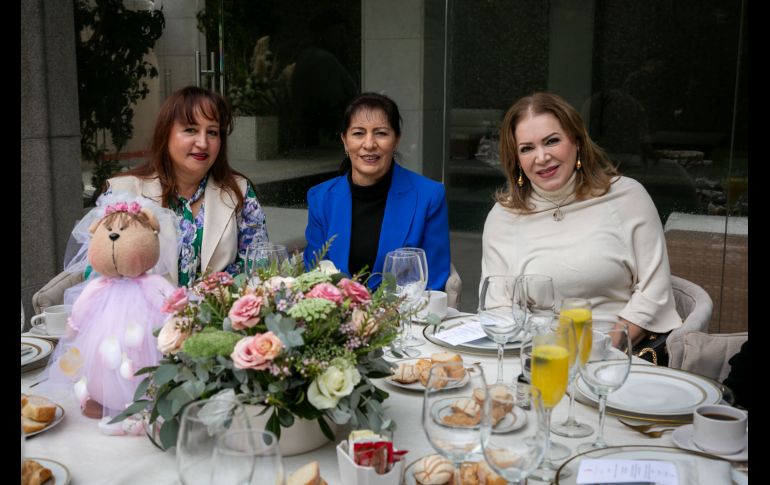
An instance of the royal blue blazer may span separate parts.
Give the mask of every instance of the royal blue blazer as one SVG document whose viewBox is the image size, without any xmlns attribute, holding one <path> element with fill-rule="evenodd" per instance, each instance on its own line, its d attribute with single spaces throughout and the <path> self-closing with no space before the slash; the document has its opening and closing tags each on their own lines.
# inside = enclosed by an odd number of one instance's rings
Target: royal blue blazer
<svg viewBox="0 0 770 485">
<path fill-rule="evenodd" d="M 370 268 L 370 273 L 381 273 L 387 252 L 402 247 L 418 247 L 425 250 L 428 264 L 428 289 L 443 290 L 449 275 L 450 267 L 450 248 L 447 204 L 443 184 L 394 164 L 391 186 L 388 193 L 374 268 Z M 332 261 L 339 270 L 349 275 L 349 259 L 352 217 L 352 198 L 347 176 L 342 175 L 315 186 L 308 191 L 308 222 L 305 234 L 307 245 L 304 252 L 306 267 L 313 263 L 314 255 L 326 241 L 337 234 L 325 258 Z M 375 288 L 381 283 L 381 274 L 375 274 L 368 279 L 369 288 Z"/>
</svg>

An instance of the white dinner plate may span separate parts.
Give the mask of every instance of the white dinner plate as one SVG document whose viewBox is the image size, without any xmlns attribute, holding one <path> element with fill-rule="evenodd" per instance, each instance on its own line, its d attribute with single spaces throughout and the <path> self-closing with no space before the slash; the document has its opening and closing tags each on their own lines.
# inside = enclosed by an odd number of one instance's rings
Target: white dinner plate
<svg viewBox="0 0 770 485">
<path fill-rule="evenodd" d="M 631 370 L 625 383 L 616 391 L 608 395 L 607 406 L 612 410 L 650 416 L 672 416 L 691 415 L 695 408 L 701 405 L 719 403 L 722 398 L 721 389 L 710 380 L 681 370 L 666 367 L 637 364 L 631 366 Z M 598 404 L 598 398 L 581 377 L 577 382 L 577 391 L 594 404 Z"/>
<path fill-rule="evenodd" d="M 429 454 L 421 457 L 413 461 L 406 466 L 404 470 L 403 481 L 402 483 L 405 485 L 420 485 L 414 477 L 414 465 L 420 460 L 426 456 L 429 456 L 433 454 Z M 474 462 L 478 460 L 468 460 L 470 462 Z"/>
<path fill-rule="evenodd" d="M 569 468 L 573 471 L 570 476 L 559 480 L 558 473 L 556 479 L 553 483 L 557 485 L 574 485 L 581 459 L 585 457 L 596 459 L 600 458 L 609 459 L 673 461 L 693 460 L 695 467 L 701 459 L 706 462 L 713 461 L 721 461 L 707 454 L 670 447 L 645 445 L 627 445 L 610 447 L 598 450 L 593 450 L 573 456 L 564 462 L 558 469 Z M 731 466 L 730 471 L 730 478 L 733 485 L 748 485 L 748 477 Z M 692 477 L 679 477 L 679 483 L 700 483 L 704 480 L 696 480 Z M 719 477 L 710 476 L 713 483 L 718 483 Z M 730 484 L 725 481 L 721 483 Z"/>
<path fill-rule="evenodd" d="M 684 425 L 674 430 L 672 434 L 672 439 L 675 445 L 683 449 L 694 451 L 704 452 L 692 441 L 693 425 Z M 734 454 L 723 454 L 709 453 L 729 461 L 748 461 L 748 433 L 746 439 L 744 450 Z"/>
<path fill-rule="evenodd" d="M 392 379 L 392 376 L 388 376 L 383 379 L 388 383 L 397 387 L 418 392 L 424 392 L 425 388 L 419 380 L 408 384 L 399 382 Z M 464 386 L 470 380 L 467 371 L 461 379 L 448 379 L 446 389 L 457 388 Z M 393 361 L 392 363 L 397 365 L 401 363 L 412 364 L 421 359 L 417 358 L 412 358 L 410 359 L 404 359 Z"/>
<path fill-rule="evenodd" d="M 52 477 L 53 481 L 50 480 L 45 483 L 55 483 L 55 485 L 69 485 L 71 478 L 70 473 L 67 467 L 57 461 L 41 458 L 30 457 L 26 459 L 34 460 L 44 467 L 50 469 L 52 473 Z"/>
<path fill-rule="evenodd" d="M 443 321 L 458 317 L 464 315 L 460 311 L 451 307 L 447 307 L 447 314 L 440 320 Z M 414 323 L 422 324 L 426 324 L 427 315 L 418 313 L 418 314 L 412 317 L 411 320 Z"/>
<path fill-rule="evenodd" d="M 496 434 L 503 434 L 515 431 L 523 427 L 527 421 L 527 415 L 519 406 L 513 406 L 512 410 L 508 413 L 492 428 L 492 432 Z M 433 406 L 434 412 L 434 418 L 437 422 L 441 423 L 445 417 L 452 415 L 455 411 L 452 409 L 452 405 L 459 397 L 452 397 L 445 399 L 436 401 Z M 469 428 L 478 428 L 479 424 L 466 426 Z M 470 396 L 466 396 L 470 399 L 474 399 Z M 451 424 L 447 426 L 453 427 Z"/>
<path fill-rule="evenodd" d="M 21 338 L 21 349 L 31 348 L 32 352 L 21 356 L 21 366 L 23 366 L 38 361 L 47 357 L 52 351 L 54 346 L 52 342 L 43 338 L 23 336 Z"/>
<path fill-rule="evenodd" d="M 424 337 L 433 344 L 459 352 L 463 352 L 472 354 L 493 355 L 497 355 L 497 344 L 488 338 L 484 337 L 473 341 L 457 345 L 453 345 L 435 337 L 436 328 L 440 327 L 439 331 L 443 331 L 465 323 L 467 318 L 475 318 L 475 315 L 464 315 L 452 319 L 448 319 L 440 325 L 424 327 L 423 332 Z M 504 345 L 505 354 L 510 356 L 512 351 L 520 349 L 521 345 L 521 340 L 515 340 Z"/>
<path fill-rule="evenodd" d="M 25 435 L 28 438 L 47 431 L 61 422 L 64 416 L 65 412 L 62 406 L 56 403 L 54 403 L 56 406 L 56 410 L 54 420 L 49 423 L 46 427 L 38 431 L 32 432 Z"/>
</svg>

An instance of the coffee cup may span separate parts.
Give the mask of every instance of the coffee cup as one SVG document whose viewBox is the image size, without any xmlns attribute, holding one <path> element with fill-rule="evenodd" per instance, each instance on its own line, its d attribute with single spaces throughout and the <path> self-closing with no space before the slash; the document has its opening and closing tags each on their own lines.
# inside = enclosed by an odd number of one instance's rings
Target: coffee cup
<svg viewBox="0 0 770 485">
<path fill-rule="evenodd" d="M 67 322 L 72 309 L 72 305 L 54 305 L 44 309 L 42 314 L 39 314 L 32 317 L 30 322 L 32 327 L 36 329 L 39 333 L 51 336 L 59 336 L 65 333 L 67 326 Z"/>
<path fill-rule="evenodd" d="M 442 291 L 427 290 L 423 296 L 422 301 L 425 305 L 423 309 L 418 312 L 417 317 L 421 319 L 427 318 L 429 314 L 434 314 L 443 319 L 447 314 L 447 294 Z"/>
<path fill-rule="evenodd" d="M 693 443 L 699 448 L 709 453 L 722 454 L 734 454 L 743 450 L 746 444 L 747 424 L 747 414 L 743 411 L 733 407 L 724 405 L 704 405 L 697 407 L 693 415 Z"/>
</svg>

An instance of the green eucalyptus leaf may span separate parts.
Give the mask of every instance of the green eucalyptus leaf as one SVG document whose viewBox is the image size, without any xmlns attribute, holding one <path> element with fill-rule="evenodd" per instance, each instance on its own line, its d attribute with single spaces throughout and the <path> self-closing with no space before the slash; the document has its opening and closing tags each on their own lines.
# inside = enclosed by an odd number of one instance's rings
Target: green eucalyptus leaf
<svg viewBox="0 0 770 485">
<path fill-rule="evenodd" d="M 165 420 L 169 420 L 173 418 L 174 414 L 171 410 L 172 406 L 172 400 L 167 397 L 169 396 L 162 396 L 158 398 L 156 404 L 156 408 L 160 416 Z"/>
<path fill-rule="evenodd" d="M 154 374 L 154 381 L 157 386 L 161 386 L 169 382 L 177 376 L 178 370 L 177 365 L 173 364 L 164 364 L 159 367 Z"/>
<path fill-rule="evenodd" d="M 266 424 L 266 429 L 276 435 L 276 437 L 280 440 L 281 431 L 280 426 L 277 409 L 273 409 L 273 413 Z"/>
<path fill-rule="evenodd" d="M 130 405 L 125 409 L 117 416 L 111 420 L 108 424 L 114 424 L 118 422 L 122 421 L 128 417 L 141 411 L 145 409 L 150 401 L 148 400 L 140 400 L 135 402 Z"/>
<path fill-rule="evenodd" d="M 176 445 L 179 428 L 179 422 L 175 419 L 167 419 L 163 424 L 159 432 L 161 444 L 164 448 L 164 449 L 168 449 Z"/>
<path fill-rule="evenodd" d="M 336 441 L 336 438 L 330 427 L 326 422 L 324 416 L 320 416 L 316 419 L 322 432 L 326 438 L 333 442 Z"/>
<path fill-rule="evenodd" d="M 134 394 L 133 400 L 136 401 L 140 400 L 146 392 L 149 386 L 151 381 L 151 377 L 149 375 L 147 378 L 143 379 L 137 387 Z"/>
<path fill-rule="evenodd" d="M 283 316 L 277 313 L 271 313 L 266 319 L 267 328 L 277 336 L 285 347 L 290 348 L 304 345 L 302 334 L 305 330 L 301 328 L 297 330 L 296 323 L 292 318 Z"/>
</svg>

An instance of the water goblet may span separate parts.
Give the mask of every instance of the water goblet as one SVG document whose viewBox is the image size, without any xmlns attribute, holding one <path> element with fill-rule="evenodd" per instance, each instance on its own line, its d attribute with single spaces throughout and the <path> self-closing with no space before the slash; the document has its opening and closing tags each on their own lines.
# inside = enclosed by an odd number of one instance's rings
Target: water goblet
<svg viewBox="0 0 770 485">
<path fill-rule="evenodd" d="M 630 370 L 632 352 L 628 330 L 628 325 L 625 323 L 605 331 L 592 330 L 591 332 L 585 331 L 582 336 L 581 346 L 589 348 L 590 352 L 586 360 L 579 359 L 581 377 L 591 390 L 598 395 L 599 425 L 596 440 L 592 443 L 584 443 L 578 446 L 578 451 L 582 453 L 587 451 L 605 448 L 609 446 L 604 439 L 603 434 L 606 411 L 606 403 L 608 394 L 620 388 L 626 380 Z"/>
<path fill-rule="evenodd" d="M 400 323 L 401 334 L 393 343 L 394 347 L 398 353 L 411 357 L 420 356 L 420 351 L 406 346 L 404 340 L 404 334 L 410 323 L 406 316 L 421 296 L 425 288 L 427 281 L 422 261 L 418 253 L 413 251 L 404 251 L 397 249 L 386 254 L 383 266 L 383 279 L 389 274 L 394 278 L 396 295 L 403 300 L 399 310 L 401 314 Z M 389 351 L 385 354 L 392 357 L 400 357 L 395 351 Z"/>
<path fill-rule="evenodd" d="M 427 259 L 425 252 L 422 248 L 410 247 L 403 247 L 398 249 L 400 251 L 406 253 L 412 253 L 416 254 L 420 261 L 423 270 L 424 278 L 424 285 L 422 288 L 423 292 L 427 286 L 428 278 L 429 277 Z M 405 324 L 405 332 L 402 341 L 404 347 L 417 347 L 425 344 L 424 341 L 413 336 L 412 330 L 411 319 Z M 419 298 L 411 304 L 410 310 L 414 310 L 421 299 Z"/>
<path fill-rule="evenodd" d="M 578 355 L 581 360 L 587 359 L 591 349 L 582 347 L 581 340 L 583 332 L 592 330 L 592 317 L 590 301 L 580 298 L 568 298 L 562 300 L 560 314 L 572 318 L 575 328 Z M 574 411 L 575 386 L 580 365 L 574 365 L 570 368 L 569 383 L 569 390 L 570 400 L 568 416 L 565 421 L 553 427 L 551 431 L 560 436 L 576 438 L 590 436 L 593 432 L 593 428 L 587 424 L 578 422 L 575 418 Z"/>
<path fill-rule="evenodd" d="M 570 452 L 569 448 L 557 443 L 551 443 L 550 436 L 550 423 L 552 409 L 560 402 L 566 391 L 570 369 L 575 363 L 576 347 L 574 323 L 569 317 L 551 314 L 546 324 L 545 317 L 541 315 L 543 319 L 539 326 L 532 328 L 533 335 L 531 349 L 531 385 L 541 393 L 544 409 L 544 421 L 546 433 L 544 459 L 538 468 L 531 473 L 532 478 L 545 481 L 555 480 L 558 467 L 553 463 L 553 459 L 569 456 Z M 566 469 L 561 472 L 562 477 L 569 476 L 570 472 Z"/>
<path fill-rule="evenodd" d="M 258 275 L 259 269 L 276 271 L 280 273 L 284 265 L 289 259 L 287 250 L 284 245 L 265 242 L 261 242 L 256 244 L 253 248 L 247 250 L 247 254 L 246 263 L 247 269 L 246 273 L 250 279 Z"/>
<path fill-rule="evenodd" d="M 515 311 L 513 307 L 514 299 L 514 289 L 517 281 L 516 277 L 510 276 L 497 275 L 485 277 L 481 289 L 477 316 L 486 335 L 497 344 L 498 351 L 497 355 L 498 363 L 496 384 L 501 384 L 503 380 L 503 360 L 505 343 L 516 337 L 522 329 L 524 323 L 521 319 L 517 321 L 514 317 Z"/>
<path fill-rule="evenodd" d="M 481 422 L 483 410 L 476 400 L 487 401 L 489 393 L 483 371 L 479 364 L 469 364 L 464 369 L 461 363 L 434 365 L 430 371 L 424 392 L 422 416 L 423 428 L 429 442 L 436 451 L 454 464 L 455 476 L 459 476 L 460 465 L 463 461 L 477 459 L 483 456 L 481 446 Z M 470 414 L 455 409 L 462 405 Z"/>
<path fill-rule="evenodd" d="M 519 297 L 525 299 L 519 303 L 524 307 L 526 318 L 526 325 L 528 330 L 541 324 L 546 325 L 551 322 L 551 317 L 555 309 L 555 302 L 553 282 L 551 277 L 545 275 L 535 274 L 525 274 L 521 276 L 523 288 Z"/>
<path fill-rule="evenodd" d="M 176 447 L 176 463 L 180 481 L 184 485 L 210 484 L 212 466 L 212 457 L 217 437 L 229 426 L 235 413 L 241 411 L 242 407 L 236 403 L 221 401 L 212 398 L 195 401 L 186 406 L 181 415 Z"/>
<path fill-rule="evenodd" d="M 544 409 L 541 394 L 536 388 L 531 388 L 531 407 L 525 410 L 518 408 L 526 421 L 523 429 L 518 431 L 515 438 L 507 433 L 494 433 L 494 406 L 514 406 L 512 397 L 509 403 L 502 402 L 498 399 L 487 399 L 484 404 L 484 411 L 482 421 L 481 443 L 484 457 L 489 466 L 507 481 L 512 483 L 521 482 L 541 463 L 545 450 L 545 436 L 547 431 L 544 425 Z M 515 389 L 511 386 L 506 386 L 506 394 L 511 396 L 515 395 Z"/>
<path fill-rule="evenodd" d="M 259 429 L 232 429 L 220 433 L 216 439 L 212 460 L 211 483 L 222 483 L 238 485 L 282 485 L 284 481 L 284 468 L 277 437 L 271 432 Z"/>
</svg>

